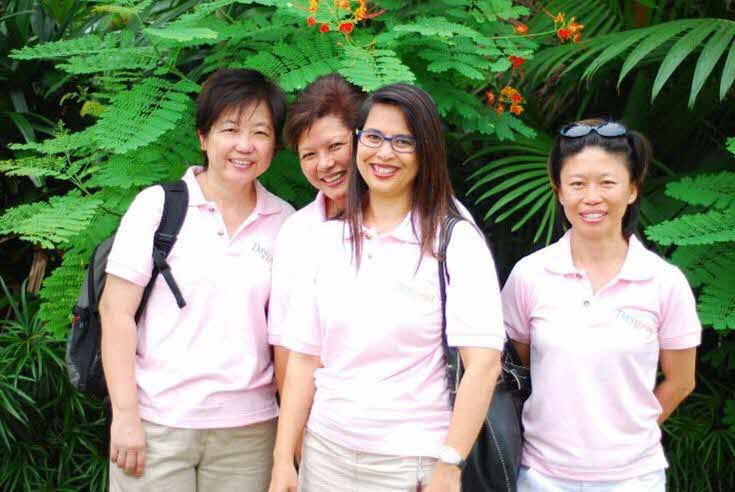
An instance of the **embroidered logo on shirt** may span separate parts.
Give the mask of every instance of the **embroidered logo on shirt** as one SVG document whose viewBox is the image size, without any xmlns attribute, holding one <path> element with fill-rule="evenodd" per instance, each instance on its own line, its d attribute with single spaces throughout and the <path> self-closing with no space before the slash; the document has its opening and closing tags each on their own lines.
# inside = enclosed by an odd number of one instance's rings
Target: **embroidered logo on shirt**
<svg viewBox="0 0 735 492">
<path fill-rule="evenodd" d="M 256 241 L 252 247 L 252 251 L 269 265 L 272 264 L 273 259 L 272 254 L 269 250 Z"/>
<path fill-rule="evenodd" d="M 625 310 L 620 308 L 616 310 L 616 318 L 631 328 L 644 334 L 650 336 L 656 336 L 658 331 L 652 314 L 647 313 L 642 313 L 636 312 L 635 316 L 629 310 Z M 652 319 L 643 319 L 644 315 L 646 318 L 650 317 Z"/>
</svg>

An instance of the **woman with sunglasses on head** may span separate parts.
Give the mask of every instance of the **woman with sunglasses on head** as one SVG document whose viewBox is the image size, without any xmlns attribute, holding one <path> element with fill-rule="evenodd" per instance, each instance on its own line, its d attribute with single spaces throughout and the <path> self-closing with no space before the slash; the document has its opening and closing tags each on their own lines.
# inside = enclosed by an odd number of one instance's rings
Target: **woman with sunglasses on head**
<svg viewBox="0 0 735 492">
<path fill-rule="evenodd" d="M 555 140 L 548 162 L 551 185 L 562 207 L 568 230 L 559 241 L 521 260 L 512 271 L 502 293 L 506 329 L 524 363 L 530 366 L 534 390 L 523 408 L 524 442 L 518 492 L 597 491 L 665 491 L 665 461 L 659 426 L 694 388 L 696 348 L 702 334 L 691 290 L 682 272 L 645 248 L 634 234 L 644 181 L 652 155 L 650 145 L 643 135 L 625 128 L 621 123 L 592 119 L 565 126 Z M 659 363 L 665 377 L 656 385 Z"/>
<path fill-rule="evenodd" d="M 392 84 L 371 94 L 361 107 L 344 219 L 325 222 L 312 232 L 318 243 L 311 260 L 307 288 L 290 307 L 283 339 L 290 352 L 270 492 L 301 490 L 307 492 L 338 490 L 385 492 L 427 490 L 431 492 L 459 492 L 461 468 L 485 417 L 499 370 L 499 356 L 504 339 L 498 286 L 493 261 L 483 237 L 468 220 L 456 225 L 445 257 L 451 280 L 447 288 L 447 343 L 459 348 L 466 370 L 451 410 L 442 343 L 442 318 L 437 259 L 437 235 L 448 216 L 459 216 L 449 177 L 444 137 L 435 104 L 424 91 L 408 84 Z M 293 463 L 295 448 L 305 424 L 307 428 L 298 479 Z"/>
<path fill-rule="evenodd" d="M 160 275 L 139 321 L 135 315 L 153 269 L 152 244 L 165 205 L 162 187 L 149 187 L 137 195 L 120 223 L 106 267 L 107 277 L 100 305 L 102 328 L 101 354 L 112 407 L 110 485 L 112 491 L 160 491 L 265 492 L 269 484 L 278 410 L 271 350 L 267 340 L 266 311 L 270 286 L 272 246 L 281 225 L 294 208 L 265 189 L 256 179 L 269 168 L 285 120 L 286 98 L 281 88 L 257 71 L 220 69 L 206 79 L 196 101 L 196 129 L 205 165 L 189 167 L 183 178 L 189 199 L 184 221 L 166 261 L 186 303 L 178 303 Z"/>
</svg>

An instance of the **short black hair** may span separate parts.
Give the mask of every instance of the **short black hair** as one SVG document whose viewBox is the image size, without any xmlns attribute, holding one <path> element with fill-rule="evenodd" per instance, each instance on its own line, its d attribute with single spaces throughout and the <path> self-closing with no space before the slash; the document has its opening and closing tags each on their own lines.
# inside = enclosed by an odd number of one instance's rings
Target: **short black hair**
<svg viewBox="0 0 735 492">
<path fill-rule="evenodd" d="M 196 100 L 196 130 L 203 135 L 207 135 L 212 126 L 223 113 L 230 110 L 242 111 L 246 107 L 254 103 L 265 103 L 270 112 L 275 133 L 276 146 L 280 145 L 282 132 L 286 115 L 286 96 L 283 90 L 274 82 L 256 70 L 246 69 L 229 69 L 223 68 L 214 72 L 206 79 Z M 205 168 L 208 164 L 205 152 L 204 159 Z"/>
</svg>

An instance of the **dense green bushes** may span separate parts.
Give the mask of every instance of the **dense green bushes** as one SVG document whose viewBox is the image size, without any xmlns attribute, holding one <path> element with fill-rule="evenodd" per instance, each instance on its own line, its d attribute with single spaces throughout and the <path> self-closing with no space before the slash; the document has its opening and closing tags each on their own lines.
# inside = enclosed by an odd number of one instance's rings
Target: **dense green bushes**
<svg viewBox="0 0 735 492">
<path fill-rule="evenodd" d="M 414 81 L 433 94 L 445 120 L 456 188 L 478 217 L 485 215 L 501 272 L 507 272 L 517 258 L 559 233 L 555 200 L 548 190 L 544 165 L 553 133 L 561 123 L 584 115 L 611 114 L 650 135 L 658 157 L 642 207 L 644 231 L 685 271 L 696 290 L 705 331 L 699 366 L 699 389 L 665 425 L 672 490 L 719 491 L 735 489 L 735 396 L 732 383 L 735 379 L 735 261 L 732 256 L 733 158 L 724 149 L 724 136 L 733 134 L 734 108 L 726 103 L 735 73 L 735 25 L 719 2 L 682 1 L 552 0 L 544 5 L 506 0 L 359 1 L 189 0 L 118 0 L 67 2 L 14 0 L 0 21 L 0 48 L 11 55 L 0 65 L 9 96 L 2 103 L 4 129 L 14 143 L 0 161 L 4 212 L 0 217 L 1 247 L 22 242 L 50 254 L 53 268 L 36 300 L 5 292 L 0 338 L 0 487 L 9 490 L 101 490 L 105 482 L 104 427 L 100 405 L 71 391 L 63 369 L 63 342 L 85 264 L 95 244 L 112 232 L 131 199 L 141 187 L 179 176 L 185 166 L 200 160 L 192 123 L 193 99 L 203 78 L 220 66 L 256 68 L 273 77 L 292 95 L 320 74 L 337 71 L 367 91 L 392 81 Z M 298 206 L 312 197 L 291 152 L 280 152 L 263 181 L 271 190 Z M 17 286 L 20 275 L 15 272 L 5 279 Z M 25 112 L 16 95 L 20 89 L 27 103 Z"/>
</svg>

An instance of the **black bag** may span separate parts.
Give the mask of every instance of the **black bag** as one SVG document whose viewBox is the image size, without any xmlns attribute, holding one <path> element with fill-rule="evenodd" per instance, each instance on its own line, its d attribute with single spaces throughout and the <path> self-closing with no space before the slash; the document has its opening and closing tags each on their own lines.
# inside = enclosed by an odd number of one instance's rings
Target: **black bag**
<svg viewBox="0 0 735 492">
<path fill-rule="evenodd" d="M 101 337 L 101 325 L 98 306 L 105 284 L 105 270 L 109 254 L 114 240 L 112 236 L 97 246 L 92 256 L 76 305 L 73 309 L 73 320 L 66 348 L 66 367 L 71 384 L 80 391 L 104 399 L 108 393 L 102 366 L 100 347 Z M 183 181 L 161 185 L 166 193 L 160 224 L 155 233 L 152 253 L 154 265 L 150 280 L 144 290 L 135 318 L 136 324 L 145 308 L 158 275 L 161 274 L 175 297 L 179 307 L 183 308 L 186 303 L 172 275 L 166 259 L 172 249 L 185 218 L 188 205 L 188 189 Z"/>
<path fill-rule="evenodd" d="M 502 370 L 495 387 L 491 403 L 485 420 L 476 441 L 467 458 L 467 463 L 462 473 L 462 492 L 515 492 L 520 462 L 522 439 L 521 413 L 523 404 L 531 390 L 530 372 L 520 361 L 516 352 L 511 343 L 507 339 L 501 358 Z M 464 218 L 450 217 L 442 229 L 439 246 L 439 275 L 442 310 L 442 334 L 443 346 L 447 363 L 447 377 L 452 407 L 463 372 L 459 351 L 448 345 L 446 331 L 446 285 L 451 281 L 445 260 L 448 243 L 454 226 Z"/>
</svg>

